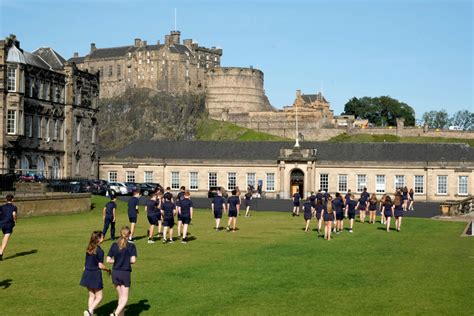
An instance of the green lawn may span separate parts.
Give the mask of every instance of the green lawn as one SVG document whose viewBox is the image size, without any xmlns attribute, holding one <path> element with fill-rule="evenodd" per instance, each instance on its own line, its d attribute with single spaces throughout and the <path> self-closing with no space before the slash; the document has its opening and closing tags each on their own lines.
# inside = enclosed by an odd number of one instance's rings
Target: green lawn
<svg viewBox="0 0 474 316">
<path fill-rule="evenodd" d="M 260 132 L 245 128 L 229 122 L 220 121 L 209 119 L 202 119 L 197 125 L 197 140 L 218 141 L 230 140 L 241 141 L 284 141 L 289 139 L 284 138 L 261 132 Z"/>
<path fill-rule="evenodd" d="M 196 239 L 185 245 L 178 243 L 164 245 L 160 243 L 148 245 L 145 238 L 137 240 L 138 260 L 132 273 L 132 285 L 129 303 L 129 315 L 146 314 L 190 315 L 231 314 L 247 315 L 376 314 L 472 315 L 474 311 L 474 238 L 460 238 L 465 223 L 406 218 L 400 233 L 394 231 L 386 233 L 379 224 L 373 225 L 356 223 L 353 235 L 346 232 L 329 242 L 317 237 L 316 232 L 303 233 L 303 217 L 290 217 L 288 213 L 259 212 L 248 218 L 240 217 L 237 224 L 240 230 L 235 233 L 213 231 L 213 220 L 209 211 L 197 210 L 190 231 Z M 99 210 L 107 200 L 102 197 L 93 197 L 98 209 L 82 214 L 21 219 L 18 223 L 0 268 L 0 298 L 2 315 L 80 315 L 86 306 L 87 292 L 79 284 L 83 266 L 85 248 L 91 231 L 103 227 Z M 109 278 L 104 274 L 105 296 L 97 313 L 108 316 L 115 305 L 116 295 Z M 118 227 L 127 223 L 126 206 L 119 202 Z M 144 213 L 139 215 L 138 236 L 145 235 L 147 223 Z M 107 252 L 112 242 L 106 241 L 102 248 Z"/>
<path fill-rule="evenodd" d="M 415 143 L 464 143 L 468 144 L 472 147 L 474 147 L 474 139 L 449 138 L 437 137 L 400 137 L 395 135 L 385 134 L 380 135 L 362 134 L 357 134 L 349 135 L 344 133 L 330 139 L 329 142 L 350 142 L 355 143 L 378 142 L 392 142 Z"/>
</svg>

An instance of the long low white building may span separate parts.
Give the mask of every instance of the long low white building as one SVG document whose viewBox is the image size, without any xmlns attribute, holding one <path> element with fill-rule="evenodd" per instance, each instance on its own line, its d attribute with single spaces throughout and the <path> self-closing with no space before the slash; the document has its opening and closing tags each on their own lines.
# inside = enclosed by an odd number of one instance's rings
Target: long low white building
<svg viewBox="0 0 474 316">
<path fill-rule="evenodd" d="M 209 188 L 219 186 L 231 191 L 236 186 L 244 190 L 250 184 L 256 188 L 260 184 L 267 198 L 288 198 L 298 189 L 306 194 L 320 189 L 331 192 L 345 193 L 349 189 L 357 193 L 362 191 L 364 187 L 380 196 L 385 193 L 393 193 L 396 188 L 406 186 L 415 190 L 415 200 L 441 201 L 455 199 L 461 199 L 473 194 L 474 149 L 464 144 L 365 143 L 362 144 L 319 142 L 304 142 L 298 149 L 291 142 L 264 142 L 153 141 L 140 141 L 131 144 L 115 152 L 104 152 L 100 159 L 100 177 L 109 181 L 138 182 L 157 182 L 164 186 L 170 186 L 174 191 L 184 184 L 196 196 L 206 196 Z"/>
</svg>

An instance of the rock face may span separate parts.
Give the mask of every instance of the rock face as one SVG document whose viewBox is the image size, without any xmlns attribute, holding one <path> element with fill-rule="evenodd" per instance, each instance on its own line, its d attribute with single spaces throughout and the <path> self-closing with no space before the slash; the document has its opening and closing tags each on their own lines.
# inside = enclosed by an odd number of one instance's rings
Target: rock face
<svg viewBox="0 0 474 316">
<path fill-rule="evenodd" d="M 189 94 L 173 95 L 146 89 L 131 89 L 121 96 L 100 101 L 100 110 L 98 115 L 100 144 L 103 149 L 115 149 L 138 140 L 156 140 L 160 139 L 181 140 L 187 140 L 195 138 L 196 122 L 206 113 L 205 109 L 204 94 Z"/>
</svg>

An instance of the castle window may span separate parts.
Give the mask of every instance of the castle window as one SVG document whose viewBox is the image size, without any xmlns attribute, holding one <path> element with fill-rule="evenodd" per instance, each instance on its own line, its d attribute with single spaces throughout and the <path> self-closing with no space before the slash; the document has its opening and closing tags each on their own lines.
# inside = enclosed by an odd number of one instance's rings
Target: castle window
<svg viewBox="0 0 474 316">
<path fill-rule="evenodd" d="M 417 194 L 424 194 L 424 176 L 422 175 L 415 175 L 414 178 L 414 193 Z"/>
<path fill-rule="evenodd" d="M 147 64 L 151 63 L 150 62 L 150 59 L 147 59 Z"/>
<path fill-rule="evenodd" d="M 385 175 L 376 175 L 376 193 L 385 193 Z"/>
<path fill-rule="evenodd" d="M 102 66 L 101 65 L 99 69 L 100 73 L 100 74 L 101 79 L 104 75 L 104 67 Z"/>
<path fill-rule="evenodd" d="M 153 171 L 144 171 L 144 182 L 146 183 L 150 182 L 154 182 L 154 180 Z"/>
<path fill-rule="evenodd" d="M 142 60 L 140 58 L 138 62 L 140 63 L 138 64 L 142 64 Z"/>
<path fill-rule="evenodd" d="M 447 195 L 448 191 L 447 185 L 448 181 L 448 176 L 446 175 L 441 175 L 437 176 L 437 194 L 440 195 Z"/>
<path fill-rule="evenodd" d="M 217 186 L 217 173 L 215 172 L 209 172 L 208 175 L 208 189 L 210 189 Z"/>
<path fill-rule="evenodd" d="M 49 143 L 50 137 L 50 119 L 48 118 L 46 122 L 46 139 Z"/>
<path fill-rule="evenodd" d="M 163 60 L 162 62 L 163 66 L 165 64 L 165 60 Z"/>
<path fill-rule="evenodd" d="M 76 143 L 79 143 L 81 139 L 81 121 L 77 120 L 76 123 Z"/>
<path fill-rule="evenodd" d="M 459 176 L 458 179 L 458 195 L 468 195 L 468 176 Z"/>
<path fill-rule="evenodd" d="M 113 75 L 113 66 L 111 65 L 109 65 L 108 74 L 109 77 L 112 77 Z"/>
<path fill-rule="evenodd" d="M 58 125 L 59 124 L 58 128 L 59 138 L 61 140 L 63 140 L 64 136 L 63 126 L 63 122 L 64 121 L 60 120 L 59 121 Z"/>
<path fill-rule="evenodd" d="M 267 173 L 266 176 L 266 191 L 275 191 L 275 174 L 273 173 Z"/>
<path fill-rule="evenodd" d="M 15 92 L 16 90 L 16 68 L 12 67 L 8 67 L 7 74 L 7 90 L 10 92 Z"/>
<path fill-rule="evenodd" d="M 234 172 L 229 172 L 228 175 L 227 190 L 234 190 L 236 186 L 236 173 Z"/>
<path fill-rule="evenodd" d="M 49 91 L 49 83 L 45 82 L 42 85 L 43 90 L 42 95 L 43 95 L 43 99 L 48 100 L 48 102 L 50 98 Z"/>
<path fill-rule="evenodd" d="M 126 178 L 127 182 L 130 182 L 135 183 L 135 171 L 126 171 Z"/>
<path fill-rule="evenodd" d="M 25 118 L 25 135 L 28 137 L 32 137 L 33 135 L 33 124 L 32 116 L 28 115 Z"/>
<path fill-rule="evenodd" d="M 395 190 L 396 190 L 405 186 L 405 176 L 403 175 L 395 175 L 395 184 L 394 182 Z"/>
<path fill-rule="evenodd" d="M 206 58 L 206 60 L 209 60 L 209 55 L 207 55 Z"/>
<path fill-rule="evenodd" d="M 347 192 L 347 175 L 345 174 L 339 174 L 338 177 L 338 191 L 341 192 Z"/>
<path fill-rule="evenodd" d="M 53 140 L 57 140 L 59 132 L 59 125 L 58 120 L 54 120 L 53 135 Z"/>
<path fill-rule="evenodd" d="M 117 77 L 121 77 L 122 74 L 121 65 L 117 65 Z"/>
<path fill-rule="evenodd" d="M 189 186 L 190 190 L 198 190 L 198 172 L 190 172 L 189 175 Z"/>
<path fill-rule="evenodd" d="M 247 173 L 247 187 L 251 187 L 250 186 L 255 188 L 256 186 L 256 174 L 254 173 Z"/>
<path fill-rule="evenodd" d="M 367 176 L 364 174 L 359 174 L 358 176 L 357 174 L 357 179 L 356 188 L 358 193 L 360 193 L 362 192 L 365 187 L 366 189 L 367 183 Z"/>
<path fill-rule="evenodd" d="M 118 175 L 117 171 L 109 171 L 108 174 L 108 181 L 111 182 L 117 182 L 117 173 Z"/>
<path fill-rule="evenodd" d="M 36 119 L 37 136 L 37 138 L 42 138 L 42 128 L 41 124 L 42 122 L 42 118 L 39 116 L 37 116 Z"/>
<path fill-rule="evenodd" d="M 97 127 L 95 123 L 92 128 L 92 136 L 91 143 L 94 144 L 96 143 L 96 135 L 97 131 L 96 133 Z"/>
<path fill-rule="evenodd" d="M 320 174 L 320 189 L 325 191 L 326 193 L 328 190 L 328 174 Z"/>
<path fill-rule="evenodd" d="M 179 189 L 179 172 L 174 171 L 172 172 L 171 173 L 171 189 Z"/>
<path fill-rule="evenodd" d="M 7 113 L 7 134 L 16 134 L 17 130 L 17 126 L 16 115 L 17 114 L 16 110 L 8 110 Z"/>
</svg>

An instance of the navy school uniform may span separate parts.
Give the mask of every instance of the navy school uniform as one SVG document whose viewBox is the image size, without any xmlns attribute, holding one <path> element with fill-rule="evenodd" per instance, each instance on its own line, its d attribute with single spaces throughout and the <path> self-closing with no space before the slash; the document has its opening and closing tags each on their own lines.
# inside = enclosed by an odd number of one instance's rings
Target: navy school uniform
<svg viewBox="0 0 474 316">
<path fill-rule="evenodd" d="M 303 205 L 304 215 L 304 219 L 306 220 L 310 220 L 312 217 L 312 208 L 311 201 L 306 201 Z"/>
<path fill-rule="evenodd" d="M 349 200 L 351 196 L 351 193 L 347 193 L 345 196 L 345 205 L 347 205 L 347 203 Z"/>
<path fill-rule="evenodd" d="M 166 201 L 162 203 L 163 217 L 163 226 L 171 228 L 173 228 L 174 224 L 174 215 L 175 205 L 173 202 L 169 201 Z"/>
<path fill-rule="evenodd" d="M 252 194 L 250 193 L 246 193 L 245 196 L 245 207 L 250 207 L 251 205 Z"/>
<path fill-rule="evenodd" d="M 299 193 L 297 192 L 298 193 L 294 193 L 293 198 L 293 206 L 300 206 L 300 201 L 301 197 Z"/>
<path fill-rule="evenodd" d="M 335 210 L 336 216 L 336 220 L 343 220 L 344 216 L 344 203 L 342 200 L 342 198 L 338 197 L 339 198 L 335 198 L 332 202 L 333 208 Z"/>
<path fill-rule="evenodd" d="M 120 250 L 117 243 L 113 243 L 108 253 L 108 257 L 114 258 L 114 262 L 112 270 L 112 281 L 114 285 L 122 285 L 126 287 L 130 287 L 131 281 L 131 272 L 132 270 L 130 260 L 131 256 L 137 256 L 136 246 L 132 243 L 127 242 L 126 247 Z"/>
<path fill-rule="evenodd" d="M 320 192 L 318 192 L 316 196 L 316 200 L 322 200 L 323 198 L 323 194 Z"/>
<path fill-rule="evenodd" d="M 394 217 L 397 218 L 399 217 L 403 217 L 403 205 L 401 204 L 399 205 L 395 205 L 394 213 Z"/>
<path fill-rule="evenodd" d="M 326 222 L 330 221 L 334 221 L 334 212 L 328 213 L 326 209 L 324 212 L 323 218 L 324 216 L 324 221 Z"/>
<path fill-rule="evenodd" d="M 128 215 L 130 223 L 136 223 L 137 221 L 137 208 L 139 203 L 139 199 L 136 197 L 132 197 L 128 202 Z"/>
<path fill-rule="evenodd" d="M 223 206 L 225 202 L 224 198 L 221 196 L 215 196 L 212 201 L 212 202 L 214 205 L 214 218 L 222 218 Z"/>
<path fill-rule="evenodd" d="M 231 217 L 237 217 L 237 205 L 241 204 L 240 203 L 240 201 L 239 197 L 235 196 L 232 196 L 228 198 L 229 210 L 228 216 Z"/>
<path fill-rule="evenodd" d="M 392 205 L 390 202 L 385 202 L 383 205 L 384 210 L 383 212 L 385 217 L 392 217 L 392 213 L 391 209 Z"/>
<path fill-rule="evenodd" d="M 158 223 L 158 215 L 159 211 L 157 208 L 158 203 L 157 202 L 156 200 L 151 200 L 151 199 L 146 201 L 147 218 L 150 225 L 157 225 Z"/>
<path fill-rule="evenodd" d="M 354 219 L 356 213 L 355 208 L 357 204 L 358 203 L 354 200 L 348 200 L 346 203 L 346 204 L 348 207 L 348 218 L 350 219 Z"/>
<path fill-rule="evenodd" d="M 310 196 L 309 199 L 313 208 L 317 207 L 316 206 L 316 200 L 317 198 L 314 194 Z"/>
<path fill-rule="evenodd" d="M 408 200 L 408 192 L 403 191 L 402 194 L 402 201 L 404 201 Z"/>
<path fill-rule="evenodd" d="M 376 200 L 374 201 L 369 201 L 369 211 L 376 211 L 377 209 L 377 202 Z"/>
<path fill-rule="evenodd" d="M 18 211 L 16 206 L 11 203 L 7 203 L 0 207 L 1 218 L 0 216 L 0 222 L 2 229 L 3 234 L 11 234 L 13 233 L 13 229 L 15 225 L 14 217 L 14 213 L 18 215 Z"/>
<path fill-rule="evenodd" d="M 181 191 L 177 194 L 176 205 L 178 207 L 182 204 L 180 204 L 184 197 L 184 193 L 185 192 Z M 181 216 L 181 214 L 179 214 L 179 211 L 177 215 L 178 221 L 182 221 Z"/>
<path fill-rule="evenodd" d="M 316 204 L 316 208 L 315 206 L 316 212 L 316 218 L 319 220 L 321 217 L 321 213 L 322 215 L 323 209 L 326 213 L 327 209 L 326 205 L 320 204 Z"/>
<path fill-rule="evenodd" d="M 358 210 L 363 211 L 367 210 L 366 209 L 366 199 L 361 197 L 358 202 L 359 202 L 359 205 Z"/>
<path fill-rule="evenodd" d="M 90 289 L 94 289 L 98 290 L 103 289 L 103 284 L 102 275 L 101 271 L 99 267 L 99 263 L 104 263 L 104 251 L 97 245 L 96 253 L 91 255 L 86 252 L 85 261 L 85 265 L 81 280 L 79 285 L 86 287 Z"/>
<path fill-rule="evenodd" d="M 180 213 L 182 223 L 185 224 L 190 224 L 191 220 L 191 208 L 193 207 L 193 203 L 190 199 L 186 198 L 183 198 L 180 202 L 181 215 Z"/>
<path fill-rule="evenodd" d="M 365 191 L 365 193 L 364 191 L 361 195 L 361 199 L 365 202 L 369 199 L 370 195 L 369 193 Z"/>
<path fill-rule="evenodd" d="M 410 192 L 409 195 L 410 198 L 413 202 L 414 200 L 414 192 Z"/>
<path fill-rule="evenodd" d="M 111 239 L 115 239 L 115 223 L 113 213 L 113 209 L 117 210 L 117 206 L 115 202 L 111 201 L 110 201 L 106 204 L 105 209 L 106 207 L 105 215 L 103 233 L 104 237 L 106 234 L 109 226 L 110 224 L 111 230 Z"/>
</svg>

